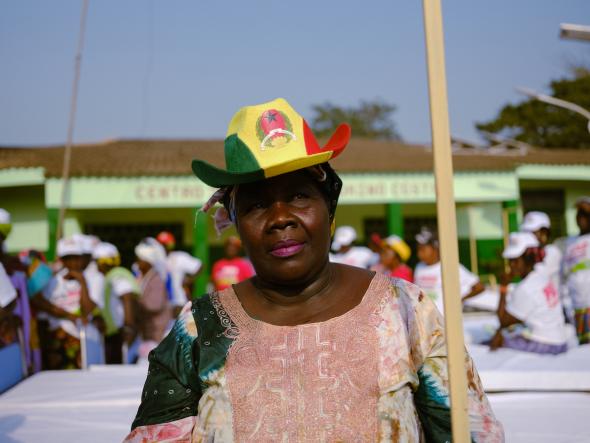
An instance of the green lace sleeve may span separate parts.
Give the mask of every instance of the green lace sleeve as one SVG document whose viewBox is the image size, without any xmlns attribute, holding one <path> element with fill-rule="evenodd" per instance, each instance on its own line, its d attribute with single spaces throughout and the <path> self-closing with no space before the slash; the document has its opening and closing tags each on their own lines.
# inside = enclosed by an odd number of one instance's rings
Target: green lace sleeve
<svg viewBox="0 0 590 443">
<path fill-rule="evenodd" d="M 149 366 L 147 378 L 142 391 L 141 402 L 135 419 L 132 425 L 132 429 L 143 426 L 173 422 L 191 416 L 196 416 L 198 403 L 201 395 L 198 373 L 198 357 L 197 328 L 191 310 L 191 306 L 189 302 L 184 308 L 170 333 L 149 355 Z"/>
</svg>

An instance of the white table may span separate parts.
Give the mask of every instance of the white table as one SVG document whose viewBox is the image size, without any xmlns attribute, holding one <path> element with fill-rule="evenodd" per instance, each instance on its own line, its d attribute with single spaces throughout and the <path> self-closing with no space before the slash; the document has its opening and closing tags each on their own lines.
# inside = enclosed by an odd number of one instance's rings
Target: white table
<svg viewBox="0 0 590 443">
<path fill-rule="evenodd" d="M 50 371 L 37 374 L 0 396 L 0 441 L 8 443 L 120 442 L 127 433 L 137 410 L 140 394 L 147 370 L 145 366 L 96 366 L 87 371 Z M 507 442 L 536 443 L 589 442 L 590 438 L 587 422 L 590 409 L 590 392 L 584 391 L 585 386 L 590 386 L 590 365 L 586 372 L 571 369 L 554 359 L 542 364 L 532 356 L 513 354 L 488 354 L 483 346 L 471 349 L 475 360 L 482 368 L 480 374 L 495 412 L 505 427 Z M 564 361 L 577 364 L 587 358 L 581 350 Z M 521 367 L 522 363 L 542 365 L 536 371 Z M 556 389 L 577 388 L 568 392 L 550 391 Z M 515 389 L 519 392 L 506 392 Z"/>
</svg>

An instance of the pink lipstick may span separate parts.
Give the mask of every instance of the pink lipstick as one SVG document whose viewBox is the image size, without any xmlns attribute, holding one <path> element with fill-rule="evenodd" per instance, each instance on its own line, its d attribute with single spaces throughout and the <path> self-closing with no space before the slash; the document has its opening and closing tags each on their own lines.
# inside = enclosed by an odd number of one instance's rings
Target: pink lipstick
<svg viewBox="0 0 590 443">
<path fill-rule="evenodd" d="M 303 249 L 305 243 L 298 242 L 294 240 L 287 240 L 285 241 L 280 241 L 275 244 L 270 252 L 270 254 L 276 257 L 283 258 L 290 257 L 296 254 Z"/>
</svg>

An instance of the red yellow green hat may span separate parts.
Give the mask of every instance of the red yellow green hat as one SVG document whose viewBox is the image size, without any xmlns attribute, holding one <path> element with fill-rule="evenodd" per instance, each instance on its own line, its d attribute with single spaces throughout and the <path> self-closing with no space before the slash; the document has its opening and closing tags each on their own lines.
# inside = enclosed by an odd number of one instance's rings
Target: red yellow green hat
<svg viewBox="0 0 590 443">
<path fill-rule="evenodd" d="M 241 108 L 231 120 L 224 143 L 226 168 L 222 169 L 198 159 L 193 160 L 192 169 L 198 178 L 210 186 L 219 188 L 231 185 L 257 181 L 323 163 L 338 156 L 345 148 L 351 136 L 350 127 L 346 124 L 341 124 L 326 144 L 321 147 L 306 122 L 291 106 L 284 98 L 278 98 L 270 102 Z"/>
</svg>

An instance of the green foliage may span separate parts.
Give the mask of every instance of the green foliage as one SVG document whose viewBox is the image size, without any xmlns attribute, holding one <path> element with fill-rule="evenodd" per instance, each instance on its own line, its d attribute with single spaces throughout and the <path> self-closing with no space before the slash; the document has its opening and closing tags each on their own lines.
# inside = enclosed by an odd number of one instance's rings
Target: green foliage
<svg viewBox="0 0 590 443">
<path fill-rule="evenodd" d="M 396 129 L 392 116 L 397 107 L 379 100 L 374 101 L 361 101 L 359 105 L 355 107 L 342 107 L 334 105 L 328 102 L 323 104 L 313 106 L 314 115 L 311 122 L 314 133 L 320 138 L 329 137 L 340 123 L 347 123 L 351 126 L 353 136 L 365 138 L 387 140 L 400 140 L 401 138 Z"/>
<path fill-rule="evenodd" d="M 518 104 L 504 106 L 497 117 L 490 121 L 476 124 L 476 128 L 480 131 L 493 133 L 528 143 L 534 146 L 550 148 L 567 148 L 590 149 L 590 136 L 587 119 L 580 114 L 533 99 L 529 99 Z M 572 77 L 555 80 L 551 82 L 549 95 L 578 105 L 585 109 L 590 110 L 590 70 L 583 68 L 574 68 Z"/>
</svg>

